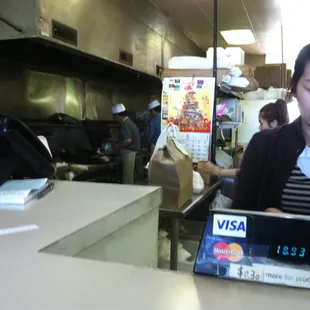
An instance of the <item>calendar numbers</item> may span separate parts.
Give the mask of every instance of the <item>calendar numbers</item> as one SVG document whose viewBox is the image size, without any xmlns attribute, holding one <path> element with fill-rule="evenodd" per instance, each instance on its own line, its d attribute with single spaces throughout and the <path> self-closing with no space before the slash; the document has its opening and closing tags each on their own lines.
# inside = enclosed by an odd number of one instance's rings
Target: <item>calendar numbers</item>
<svg viewBox="0 0 310 310">
<path fill-rule="evenodd" d="M 193 134 L 185 134 L 183 138 L 182 136 L 178 139 L 192 152 L 193 156 L 193 162 L 196 163 L 200 161 L 207 161 L 209 157 L 209 146 L 210 134 L 208 133 L 204 133 L 198 134 L 193 133 Z"/>
</svg>

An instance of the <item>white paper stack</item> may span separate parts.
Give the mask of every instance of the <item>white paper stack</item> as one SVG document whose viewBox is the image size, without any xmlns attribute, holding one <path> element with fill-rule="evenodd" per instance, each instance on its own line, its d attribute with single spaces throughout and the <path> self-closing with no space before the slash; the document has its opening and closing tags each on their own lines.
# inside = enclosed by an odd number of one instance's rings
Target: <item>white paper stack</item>
<svg viewBox="0 0 310 310">
<path fill-rule="evenodd" d="M 45 190 L 48 186 L 48 179 L 44 178 L 34 179 L 12 180 L 6 181 L 0 188 L 0 209 L 5 207 L 9 205 L 14 206 L 12 205 L 19 206 L 24 205 L 28 202 L 34 198 L 41 192 Z"/>
</svg>

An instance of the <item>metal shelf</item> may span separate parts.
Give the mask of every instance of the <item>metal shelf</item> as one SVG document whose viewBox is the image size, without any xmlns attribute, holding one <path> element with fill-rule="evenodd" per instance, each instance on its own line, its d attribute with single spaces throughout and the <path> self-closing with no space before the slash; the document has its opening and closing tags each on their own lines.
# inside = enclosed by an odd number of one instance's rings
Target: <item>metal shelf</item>
<svg viewBox="0 0 310 310">
<path fill-rule="evenodd" d="M 228 89 L 223 88 L 219 86 L 217 88 L 217 98 L 233 98 L 241 100 L 242 99 L 242 95 L 238 93 L 229 91 Z"/>
<path fill-rule="evenodd" d="M 225 122 L 217 121 L 216 124 L 217 127 L 223 129 L 231 129 L 240 127 L 241 123 L 237 122 Z"/>
</svg>

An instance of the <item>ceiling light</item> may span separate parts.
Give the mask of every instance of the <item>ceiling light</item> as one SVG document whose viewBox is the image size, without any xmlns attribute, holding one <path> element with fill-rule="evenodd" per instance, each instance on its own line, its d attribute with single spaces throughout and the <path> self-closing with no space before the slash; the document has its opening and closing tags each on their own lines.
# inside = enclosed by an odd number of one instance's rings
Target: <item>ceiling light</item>
<svg viewBox="0 0 310 310">
<path fill-rule="evenodd" d="M 255 39 L 252 31 L 250 30 L 229 30 L 225 31 L 221 31 L 221 34 L 226 42 L 230 45 L 247 45 L 255 43 Z"/>
</svg>

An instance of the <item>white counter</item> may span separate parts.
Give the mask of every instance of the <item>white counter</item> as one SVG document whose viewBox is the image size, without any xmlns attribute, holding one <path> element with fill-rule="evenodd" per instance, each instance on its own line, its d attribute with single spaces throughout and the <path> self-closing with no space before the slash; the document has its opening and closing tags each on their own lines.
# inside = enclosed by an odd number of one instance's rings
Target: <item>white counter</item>
<svg viewBox="0 0 310 310">
<path fill-rule="evenodd" d="M 205 277 L 197 277 L 164 271 L 137 268 L 126 265 L 87 260 L 45 253 L 38 251 L 68 236 L 73 234 L 116 211 L 122 206 L 141 199 L 147 195 L 151 204 L 160 203 L 160 189 L 152 187 L 126 186 L 86 183 L 62 182 L 56 186 L 55 190 L 43 199 L 30 205 L 26 211 L 0 211 L 0 228 L 31 224 L 39 225 L 39 230 L 0 237 L 1 268 L 0 273 L 0 293 L 1 309 L 8 310 L 125 310 L 147 310 L 156 309 L 160 310 L 245 309 L 309 309 L 310 299 L 310 291 L 243 283 L 221 280 Z M 102 203 L 105 199 L 106 203 L 104 207 Z"/>
</svg>

